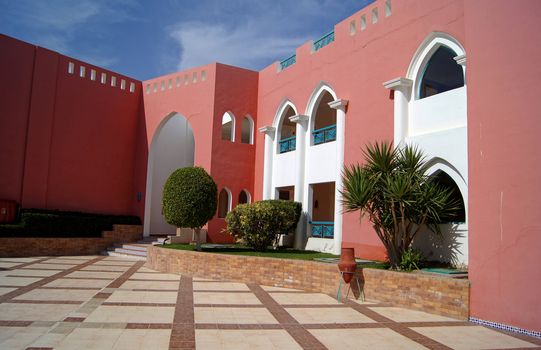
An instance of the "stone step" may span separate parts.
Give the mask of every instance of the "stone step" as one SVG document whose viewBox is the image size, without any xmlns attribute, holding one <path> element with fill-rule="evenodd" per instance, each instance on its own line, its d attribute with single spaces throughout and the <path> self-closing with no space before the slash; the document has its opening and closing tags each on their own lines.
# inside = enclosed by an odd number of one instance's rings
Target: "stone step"
<svg viewBox="0 0 541 350">
<path fill-rule="evenodd" d="M 114 252 L 129 255 L 145 257 L 147 256 L 147 254 L 146 250 L 142 251 L 140 250 L 136 250 L 121 248 L 115 248 Z"/>
<path fill-rule="evenodd" d="M 140 256 L 128 254 L 121 253 L 113 251 L 106 251 L 102 252 L 102 255 L 108 256 L 112 256 L 119 257 L 127 258 L 135 260 L 146 260 L 146 256 Z"/>
<path fill-rule="evenodd" d="M 128 250 L 141 251 L 146 252 L 149 245 L 150 244 L 140 244 L 142 245 L 137 244 L 133 243 L 135 244 L 124 244 L 120 247 L 115 247 L 115 249 L 123 249 Z"/>
</svg>

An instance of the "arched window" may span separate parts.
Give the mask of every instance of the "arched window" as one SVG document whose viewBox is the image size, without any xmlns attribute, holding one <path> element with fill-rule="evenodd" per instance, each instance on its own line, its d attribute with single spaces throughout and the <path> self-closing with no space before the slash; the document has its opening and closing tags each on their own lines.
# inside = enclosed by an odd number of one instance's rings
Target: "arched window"
<svg viewBox="0 0 541 350">
<path fill-rule="evenodd" d="M 225 218 L 227 214 L 231 209 L 231 195 L 230 191 L 226 188 L 224 188 L 220 191 L 218 201 L 218 217 L 221 218 Z"/>
<path fill-rule="evenodd" d="M 235 121 L 234 116 L 230 114 L 232 113 L 227 112 L 223 115 L 222 120 L 222 127 L 221 134 L 222 140 L 232 141 L 233 142 L 234 141 L 235 131 Z"/>
<path fill-rule="evenodd" d="M 331 108 L 327 103 L 334 101 L 333 96 L 328 91 L 324 90 L 320 97 L 315 109 L 312 136 L 313 134 L 313 145 L 316 145 L 337 140 L 336 139 L 336 110 Z"/>
<path fill-rule="evenodd" d="M 246 190 L 242 190 L 239 194 L 238 200 L 238 204 L 246 204 L 251 202 L 251 197 L 248 191 Z"/>
<path fill-rule="evenodd" d="M 426 64 L 419 87 L 418 95 L 420 99 L 441 93 L 464 86 L 464 76 L 462 67 L 453 59 L 458 55 L 452 50 L 445 46 L 440 46 L 432 55 Z"/>
<path fill-rule="evenodd" d="M 464 201 L 461 193 L 459 188 L 452 178 L 448 174 L 440 170 L 432 175 L 432 179 L 442 186 L 442 187 L 450 189 L 451 193 L 450 199 L 458 208 L 455 214 L 442 219 L 443 222 L 466 222 L 466 214 Z"/>
<path fill-rule="evenodd" d="M 253 135 L 254 123 L 250 116 L 245 116 L 242 121 L 241 128 L 241 143 L 249 144 L 253 144 Z"/>
<path fill-rule="evenodd" d="M 289 118 L 295 115 L 294 109 L 289 105 L 284 111 L 280 121 L 279 130 L 279 153 L 284 153 L 296 150 L 296 123 L 291 122 Z"/>
</svg>

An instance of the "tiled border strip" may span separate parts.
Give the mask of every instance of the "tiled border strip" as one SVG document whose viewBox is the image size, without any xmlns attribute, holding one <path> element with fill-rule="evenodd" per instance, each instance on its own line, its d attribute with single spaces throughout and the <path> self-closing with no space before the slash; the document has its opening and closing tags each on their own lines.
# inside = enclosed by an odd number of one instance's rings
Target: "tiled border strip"
<svg viewBox="0 0 541 350">
<path fill-rule="evenodd" d="M 194 304 L 193 287 L 192 278 L 189 276 L 182 275 L 180 280 L 172 329 L 169 346 L 169 350 L 178 350 L 182 349 L 187 350 L 195 350 L 196 345 L 195 343 Z"/>
<path fill-rule="evenodd" d="M 357 303 L 350 300 L 344 300 L 344 304 L 345 304 L 363 315 L 400 334 L 430 349 L 445 350 L 452 350 L 451 348 L 419 333 L 398 322 L 396 322 L 370 309 L 366 306 Z"/>
<path fill-rule="evenodd" d="M 500 323 L 484 320 L 474 317 L 469 317 L 469 321 L 473 323 L 493 328 L 506 331 L 525 335 L 538 338 L 541 338 L 541 332 L 535 331 L 531 331 L 521 328 Z"/>
<path fill-rule="evenodd" d="M 271 295 L 260 286 L 255 284 L 246 284 L 254 294 L 283 327 L 304 350 L 320 350 L 328 349 L 317 338 L 308 331 L 293 317 L 286 311 L 285 307 L 281 305 L 272 298 Z"/>
<path fill-rule="evenodd" d="M 137 261 L 127 270 L 121 275 L 109 284 L 106 288 L 118 288 L 124 283 L 145 264 L 145 261 Z"/>
<path fill-rule="evenodd" d="M 0 303 L 2 303 L 12 299 L 25 293 L 43 286 L 55 280 L 63 277 L 71 273 L 81 269 L 103 259 L 105 257 L 96 257 L 98 258 L 90 259 L 83 263 L 76 265 L 71 268 L 61 271 L 60 272 L 37 281 L 26 286 L 23 286 L 13 291 L 0 296 Z"/>
<path fill-rule="evenodd" d="M 4 271 L 8 271 L 18 269 L 23 268 L 30 265 L 37 263 L 41 263 L 53 258 L 49 257 L 43 257 L 45 258 L 38 259 L 32 262 L 21 263 L 21 264 L 13 266 L 9 268 L 3 268 Z M 17 261 L 10 261 L 15 263 Z M 8 261 L 1 261 L 4 262 L 10 262 Z"/>
</svg>

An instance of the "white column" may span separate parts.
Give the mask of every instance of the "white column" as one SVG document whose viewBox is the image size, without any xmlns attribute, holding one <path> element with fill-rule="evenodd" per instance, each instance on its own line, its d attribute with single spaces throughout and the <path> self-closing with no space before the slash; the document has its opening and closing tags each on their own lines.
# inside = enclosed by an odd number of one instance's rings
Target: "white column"
<svg viewBox="0 0 541 350">
<path fill-rule="evenodd" d="M 386 89 L 394 90 L 394 136 L 393 143 L 395 148 L 401 146 L 404 142 L 408 134 L 408 104 L 411 94 L 412 80 L 403 77 L 399 77 L 386 82 L 383 84 Z"/>
<path fill-rule="evenodd" d="M 342 237 L 342 197 L 340 192 L 342 189 L 342 171 L 344 167 L 345 130 L 345 124 L 346 108 L 349 100 L 339 99 L 328 103 L 329 106 L 337 111 L 336 118 L 336 156 L 337 161 L 336 168 L 337 169 L 335 181 L 335 201 L 334 224 L 334 242 L 333 253 L 338 255 L 341 251 Z"/>
<path fill-rule="evenodd" d="M 264 172 L 263 185 L 263 199 L 271 199 L 272 187 L 272 175 L 273 169 L 272 169 L 274 149 L 275 128 L 270 126 L 266 126 L 259 128 L 260 132 L 265 134 Z"/>
<path fill-rule="evenodd" d="M 296 115 L 289 118 L 290 121 L 296 123 L 296 139 L 295 162 L 295 182 L 294 201 L 302 203 L 302 211 L 295 235 L 295 240 L 294 247 L 297 249 L 304 249 L 305 233 L 305 226 L 306 216 L 305 214 L 308 209 L 307 203 L 303 202 L 304 192 L 305 163 L 306 145 L 306 137 L 309 117 L 304 115 Z"/>
</svg>

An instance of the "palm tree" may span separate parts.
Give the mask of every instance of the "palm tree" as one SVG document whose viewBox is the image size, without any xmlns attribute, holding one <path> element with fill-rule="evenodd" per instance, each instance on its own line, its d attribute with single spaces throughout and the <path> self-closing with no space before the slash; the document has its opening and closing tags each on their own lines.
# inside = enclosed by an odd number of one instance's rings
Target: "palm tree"
<svg viewBox="0 0 541 350">
<path fill-rule="evenodd" d="M 344 167 L 343 176 L 342 202 L 346 212 L 360 211 L 361 220 L 365 215 L 370 220 L 376 233 L 386 248 L 390 264 L 392 269 L 397 269 L 404 253 L 411 245 L 415 237 L 425 227 L 436 233 L 440 233 L 439 223 L 456 213 L 459 204 L 451 199 L 451 190 L 443 187 L 426 174 L 427 168 L 423 153 L 416 147 L 408 145 L 402 148 L 394 149 L 391 143 L 382 142 L 368 145 L 363 152 L 365 161 L 363 165 L 355 164 Z"/>
</svg>

